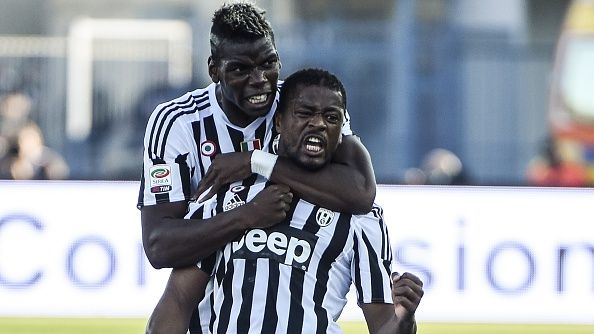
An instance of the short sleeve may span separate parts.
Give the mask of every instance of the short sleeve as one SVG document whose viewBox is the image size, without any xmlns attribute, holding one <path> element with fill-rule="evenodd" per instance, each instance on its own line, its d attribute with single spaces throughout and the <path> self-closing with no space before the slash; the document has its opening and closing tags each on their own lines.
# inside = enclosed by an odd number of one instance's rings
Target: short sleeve
<svg viewBox="0 0 594 334">
<path fill-rule="evenodd" d="M 145 131 L 143 157 L 143 167 L 137 207 L 140 208 L 146 205 L 150 205 L 188 200 L 191 198 L 193 189 L 197 186 L 198 180 L 192 180 L 192 170 L 196 169 L 194 156 L 196 149 L 193 139 L 193 135 L 182 117 L 178 117 L 171 104 L 158 105 L 150 117 Z"/>
<path fill-rule="evenodd" d="M 345 109 L 345 115 L 343 125 L 341 131 L 342 135 L 353 135 L 353 132 L 351 128 L 351 124 L 350 119 L 351 121 L 350 114 L 349 115 L 348 110 Z"/>
<path fill-rule="evenodd" d="M 354 246 L 354 257 L 351 268 L 357 295 L 357 301 L 359 304 L 370 303 L 392 303 L 391 290 L 391 275 L 392 253 L 387 228 L 384 222 L 381 207 L 374 206 L 373 210 L 369 213 L 365 215 L 356 216 L 355 223 Z"/>
</svg>

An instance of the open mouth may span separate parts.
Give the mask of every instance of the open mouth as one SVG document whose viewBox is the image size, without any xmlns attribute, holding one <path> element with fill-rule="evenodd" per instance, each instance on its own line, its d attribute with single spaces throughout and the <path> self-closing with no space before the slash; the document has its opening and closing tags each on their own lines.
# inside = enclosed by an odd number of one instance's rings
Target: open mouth
<svg viewBox="0 0 594 334">
<path fill-rule="evenodd" d="M 247 101 L 252 104 L 260 104 L 265 103 L 268 99 L 268 95 L 270 94 L 261 94 L 257 95 L 254 95 L 247 98 Z"/>
<path fill-rule="evenodd" d="M 306 137 L 304 142 L 306 151 L 314 154 L 322 152 L 324 149 L 324 140 L 319 137 L 313 136 L 310 136 Z"/>
</svg>

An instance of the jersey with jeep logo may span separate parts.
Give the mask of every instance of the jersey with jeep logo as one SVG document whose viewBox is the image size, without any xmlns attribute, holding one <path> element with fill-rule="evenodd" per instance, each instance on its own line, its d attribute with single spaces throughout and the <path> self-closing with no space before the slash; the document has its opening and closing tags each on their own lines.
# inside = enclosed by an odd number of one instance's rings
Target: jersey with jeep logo
<svg viewBox="0 0 594 334">
<path fill-rule="evenodd" d="M 266 229 L 257 228 L 246 231 L 242 237 L 228 244 L 220 251 L 199 263 L 198 267 L 210 274 L 214 280 L 199 308 L 204 333 L 341 333 L 340 328 L 336 322 L 347 301 L 346 295 L 353 283 L 359 303 L 392 303 L 390 278 L 392 255 L 386 226 L 383 221 L 381 208 L 375 206 L 370 214 L 357 216 L 331 211 L 295 197 L 285 221 Z M 187 218 L 208 218 L 217 213 L 233 209 L 249 201 L 268 184 L 263 178 L 252 185 L 237 183 L 231 185 L 230 190 L 200 205 L 192 202 Z M 209 315 L 208 327 L 205 320 Z"/>
<path fill-rule="evenodd" d="M 274 117 L 278 101 L 279 91 L 269 113 L 255 120 L 244 128 L 235 125 L 230 122 L 218 104 L 215 93 L 216 84 L 212 83 L 205 88 L 195 90 L 173 100 L 157 106 L 149 118 L 144 137 L 143 169 L 137 207 L 141 208 L 146 205 L 150 205 L 180 201 L 189 201 L 197 188 L 198 184 L 207 171 L 212 161 L 217 154 L 223 153 L 249 151 L 257 149 L 275 153 L 277 133 L 274 124 Z M 351 135 L 349 114 L 345 112 L 345 122 L 342 129 L 343 135 Z M 279 82 L 279 90 L 283 82 Z"/>
</svg>

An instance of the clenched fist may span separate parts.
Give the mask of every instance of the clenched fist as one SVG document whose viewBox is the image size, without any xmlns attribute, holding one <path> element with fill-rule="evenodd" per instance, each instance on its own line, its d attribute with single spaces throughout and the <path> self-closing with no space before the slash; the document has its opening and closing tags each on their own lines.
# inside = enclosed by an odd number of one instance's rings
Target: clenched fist
<svg viewBox="0 0 594 334">
<path fill-rule="evenodd" d="M 249 202 L 242 206 L 242 210 L 246 210 L 246 215 L 248 215 L 248 226 L 245 228 L 264 228 L 272 226 L 283 221 L 286 217 L 286 213 L 289 211 L 293 197 L 289 187 L 284 185 L 270 185 L 261 191 Z"/>
</svg>

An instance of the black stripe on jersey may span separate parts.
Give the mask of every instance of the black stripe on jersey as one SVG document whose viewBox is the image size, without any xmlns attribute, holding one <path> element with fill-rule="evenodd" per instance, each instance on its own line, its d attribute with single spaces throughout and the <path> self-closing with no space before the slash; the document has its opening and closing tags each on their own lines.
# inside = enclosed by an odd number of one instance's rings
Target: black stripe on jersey
<svg viewBox="0 0 594 334">
<path fill-rule="evenodd" d="M 340 253 L 341 253 L 349 235 L 351 215 L 343 214 L 341 213 L 336 223 L 336 227 L 331 241 L 320 259 L 317 270 L 315 288 L 313 297 L 315 306 L 315 311 L 317 319 L 317 333 L 322 334 L 327 332 L 328 322 L 327 312 L 322 306 L 323 300 L 327 290 L 329 271 L 333 262 L 334 262 Z"/>
<path fill-rule="evenodd" d="M 159 204 L 164 203 L 168 203 L 170 202 L 170 198 L 169 193 L 157 193 L 159 194 L 155 194 L 156 203 Z"/>
<path fill-rule="evenodd" d="M 205 216 L 203 214 L 204 212 L 204 207 L 203 205 L 196 209 L 195 211 L 190 217 L 190 219 L 201 219 Z"/>
<path fill-rule="evenodd" d="M 305 276 L 305 271 L 293 268 L 291 272 L 290 285 L 289 283 L 290 298 L 289 318 L 287 322 L 287 333 L 298 334 L 302 332 L 304 314 L 304 310 L 302 304 L 303 292 L 303 288 Z"/>
<path fill-rule="evenodd" d="M 189 153 L 180 154 L 175 160 L 179 167 L 180 175 L 185 200 L 189 200 L 192 196 L 190 186 L 191 186 L 190 177 L 190 169 L 187 163 L 187 159 Z"/>
<path fill-rule="evenodd" d="M 225 199 L 225 195 L 227 191 L 228 191 L 230 187 L 229 183 L 222 185 L 218 191 L 217 192 L 217 198 L 216 213 L 220 213 L 224 212 L 223 207 Z"/>
<path fill-rule="evenodd" d="M 211 161 L 219 152 L 220 154 L 220 149 L 218 135 L 213 115 L 206 117 L 203 119 L 205 131 L 205 134 L 206 140 L 210 141 L 214 143 L 216 148 L 216 152 L 211 156 L 210 157 Z M 198 148 L 200 153 L 201 151 L 200 145 Z"/>
<path fill-rule="evenodd" d="M 147 148 L 149 152 L 149 158 L 153 159 L 152 155 L 156 155 L 158 146 L 158 139 L 163 126 L 167 118 L 172 112 L 181 108 L 188 108 L 193 104 L 192 99 L 200 99 L 204 97 L 208 98 L 208 91 L 205 91 L 204 93 L 198 96 L 190 95 L 186 100 L 179 102 L 173 101 L 162 107 L 158 112 L 152 127 L 149 139 L 149 144 Z M 159 122 L 159 125 L 156 136 L 155 135 L 155 130 Z M 201 100 L 199 103 L 203 102 L 205 100 Z M 161 120 L 159 121 L 159 117 Z"/>
<path fill-rule="evenodd" d="M 289 333 L 301 333 L 303 323 L 304 313 L 302 305 L 303 288 L 305 276 L 303 271 L 293 268 L 291 275 L 290 287 L 291 299 L 288 322 L 289 326 Z M 303 230 L 310 233 L 315 234 L 319 231 L 320 227 L 317 223 L 316 214 L 320 207 L 316 205 L 311 211 L 309 216 L 306 220 Z M 291 214 L 287 216 L 292 218 L 293 211 Z M 295 207 L 292 207 L 294 211 Z"/>
<path fill-rule="evenodd" d="M 189 327 L 188 329 L 190 334 L 203 334 L 201 324 L 199 313 L 199 309 L 198 307 L 194 307 L 194 309 L 190 319 Z"/>
<path fill-rule="evenodd" d="M 229 323 L 231 310 L 233 303 L 232 287 L 233 283 L 234 267 L 233 262 L 231 259 L 228 263 L 227 268 L 226 279 L 223 280 L 222 288 L 224 296 L 222 306 L 221 304 L 220 309 L 218 323 L 217 333 L 226 333 Z"/>
<path fill-rule="evenodd" d="M 268 261 L 269 265 L 269 273 L 267 291 L 265 308 L 264 319 L 261 333 L 275 333 L 278 321 L 278 316 L 276 308 L 278 296 L 279 278 L 280 275 L 278 263 L 274 261 Z"/>
<path fill-rule="evenodd" d="M 317 219 L 316 217 L 317 213 L 321 206 L 315 205 L 306 221 L 304 226 L 303 229 L 308 232 L 315 234 L 319 231 L 320 227 L 321 226 L 317 223 Z"/>
<path fill-rule="evenodd" d="M 200 159 L 201 153 L 200 141 L 201 135 L 200 121 L 196 121 L 192 123 L 192 127 L 194 140 L 197 148 L 199 165 L 201 178 L 200 179 L 205 175 L 206 171 L 201 158 Z"/>
<path fill-rule="evenodd" d="M 240 131 L 233 128 L 229 126 L 227 126 L 227 131 L 230 137 L 234 147 L 234 151 L 237 152 L 241 152 L 241 144 L 244 140 L 243 132 Z"/>
<path fill-rule="evenodd" d="M 360 269 L 360 257 L 359 250 L 358 239 L 355 234 L 353 240 L 353 244 L 354 260 L 353 258 L 355 268 L 354 269 L 354 282 L 357 292 L 357 298 L 358 304 L 363 304 L 363 292 L 361 280 Z"/>
<path fill-rule="evenodd" d="M 214 292 L 215 291 L 211 292 L 209 299 L 210 309 L 210 313 L 209 330 L 211 334 L 213 331 L 214 322 L 215 322 L 217 317 L 214 308 Z"/>
<path fill-rule="evenodd" d="M 246 259 L 244 267 L 244 277 L 241 288 L 242 301 L 239 314 L 237 320 L 237 333 L 240 334 L 249 332 L 251 311 L 252 311 L 253 297 L 256 273 L 257 259 L 247 260 Z"/>
<path fill-rule="evenodd" d="M 144 206 L 144 197 L 145 183 L 145 179 L 144 172 L 142 172 L 141 175 L 140 187 L 138 197 L 137 204 L 137 208 L 140 209 Z M 144 164 L 143 162 L 142 170 L 144 171 Z"/>
<path fill-rule="evenodd" d="M 169 133 L 175 121 L 180 117 L 184 115 L 196 113 L 209 107 L 211 103 L 207 103 L 197 106 L 188 110 L 185 110 L 179 113 L 172 117 L 168 124 L 164 133 L 162 142 L 161 146 L 160 157 L 164 157 L 167 139 L 168 139 Z M 197 104 L 208 100 L 208 96 L 202 100 L 198 101 Z M 157 149 L 157 147 L 154 148 Z"/>
<path fill-rule="evenodd" d="M 372 302 L 384 302 L 384 291 L 381 270 L 379 266 L 379 260 L 377 255 L 374 250 L 373 246 L 364 232 L 362 232 L 362 237 L 365 244 L 368 255 L 369 263 L 369 267 L 371 279 L 370 285 L 372 294 L 371 299 Z"/>
</svg>

